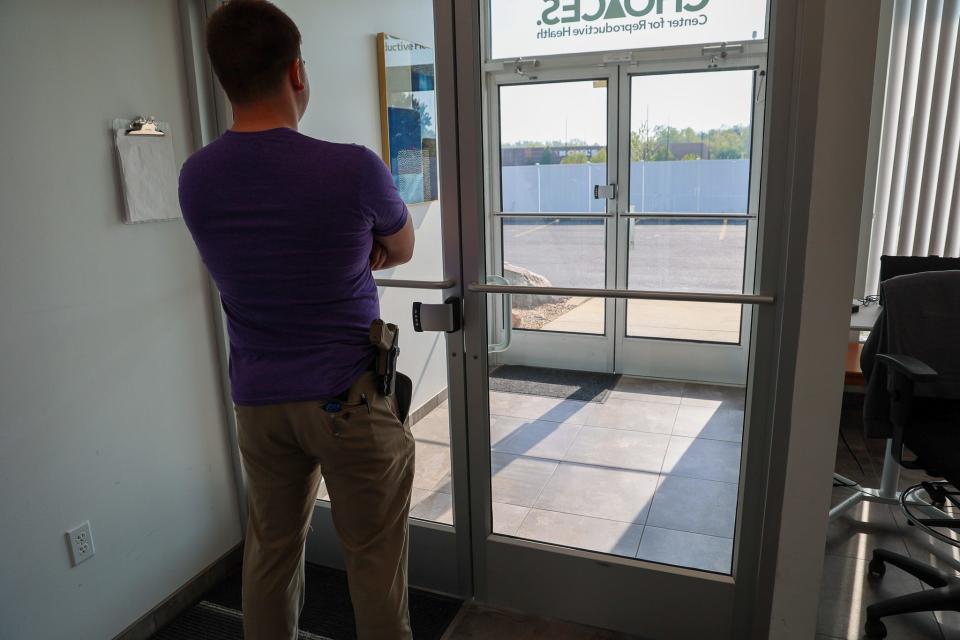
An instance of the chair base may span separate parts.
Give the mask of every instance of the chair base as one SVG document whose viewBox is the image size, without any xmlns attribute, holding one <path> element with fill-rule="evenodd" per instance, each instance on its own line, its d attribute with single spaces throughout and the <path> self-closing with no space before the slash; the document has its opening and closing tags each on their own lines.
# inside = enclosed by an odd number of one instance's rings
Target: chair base
<svg viewBox="0 0 960 640">
<path fill-rule="evenodd" d="M 865 626 L 865 637 L 869 640 L 881 640 L 887 636 L 887 631 L 882 618 L 894 615 L 921 612 L 950 611 L 960 611 L 960 578 L 908 557 L 882 549 L 875 549 L 869 568 L 869 575 L 875 579 L 882 579 L 886 572 L 886 564 L 890 564 L 899 568 L 916 577 L 932 589 L 885 600 L 867 607 L 867 620 Z"/>
<path fill-rule="evenodd" d="M 957 509 L 960 509 L 960 492 L 948 481 L 926 481 L 908 488 L 900 496 L 901 509 L 908 519 L 909 523 L 948 545 L 960 548 L 960 541 L 955 534 L 960 530 L 960 520 L 957 516 Z M 924 508 L 926 513 L 915 512 L 914 508 Z M 950 508 L 953 514 L 945 512 L 944 508 Z M 951 532 L 950 536 L 940 530 Z M 928 500 L 922 499 L 925 494 Z"/>
<path fill-rule="evenodd" d="M 834 520 L 848 510 L 855 507 L 864 501 L 891 505 L 896 505 L 900 503 L 900 494 L 898 490 L 900 475 L 900 465 L 893 452 L 893 441 L 888 439 L 886 448 L 881 476 L 881 487 L 877 489 L 863 487 L 859 484 L 835 473 L 833 478 L 843 485 L 855 490 L 855 493 L 829 511 L 829 520 Z"/>
<path fill-rule="evenodd" d="M 863 502 L 867 502 L 890 505 L 900 505 L 900 492 L 895 492 L 890 496 L 886 496 L 881 489 L 867 488 L 855 483 L 844 477 L 838 474 L 834 474 L 837 481 L 845 487 L 855 490 L 855 493 L 851 495 L 830 510 L 828 518 L 832 521 L 847 511 L 854 508 Z"/>
</svg>

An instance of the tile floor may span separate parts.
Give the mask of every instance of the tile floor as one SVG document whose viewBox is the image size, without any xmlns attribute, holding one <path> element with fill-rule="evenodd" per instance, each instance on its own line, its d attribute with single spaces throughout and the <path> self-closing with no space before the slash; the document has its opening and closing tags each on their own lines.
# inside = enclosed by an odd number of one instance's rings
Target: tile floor
<svg viewBox="0 0 960 640">
<path fill-rule="evenodd" d="M 496 533 L 556 544 L 723 573 L 730 571 L 743 421 L 743 388 L 654 381 L 624 377 L 605 403 L 590 403 L 493 391 L 491 397 L 493 520 Z M 448 414 L 445 403 L 412 427 L 418 446 L 412 517 L 452 524 Z"/>
<path fill-rule="evenodd" d="M 951 547 L 909 527 L 899 508 L 873 504 L 864 504 L 832 523 L 829 527 L 817 625 L 818 638 L 822 640 L 857 640 L 862 637 L 867 605 L 881 600 L 924 590 L 921 581 L 898 569 L 889 566 L 883 579 L 878 581 L 868 577 L 868 565 L 874 549 L 880 547 L 903 554 L 960 574 L 960 549 Z M 923 613 L 894 616 L 884 619 L 890 637 L 899 640 L 960 640 L 960 613 L 943 613 Z M 850 494 L 849 490 L 837 488 L 834 493 L 834 505 Z"/>
<path fill-rule="evenodd" d="M 496 393 L 491 400 L 495 418 L 493 454 L 494 522 L 498 532 L 719 572 L 729 571 L 736 490 L 729 468 L 735 457 L 723 445 L 739 446 L 742 431 L 743 391 L 706 385 L 667 383 L 625 378 L 604 405 L 594 406 L 556 399 Z M 873 602 L 922 590 L 921 582 L 891 566 L 881 582 L 868 578 L 867 566 L 874 548 L 883 547 L 960 574 L 960 551 L 908 526 L 899 508 L 865 503 L 829 525 L 815 640 L 856 640 L 862 637 L 866 607 Z M 444 406 L 413 427 L 418 447 L 418 487 L 414 497 L 416 517 L 450 522 L 448 427 Z M 534 631 L 550 629 L 550 637 L 591 640 L 623 637 L 609 632 L 540 620 L 471 604 L 446 638 L 470 640 L 539 637 Z M 865 486 L 879 486 L 884 442 L 862 438 L 860 398 L 847 394 L 841 431 L 851 448 L 839 443 L 835 470 Z M 888 617 L 889 638 L 900 640 L 960 640 L 960 612 L 944 612 Z M 921 473 L 901 472 L 902 488 L 924 479 Z M 835 488 L 833 505 L 850 495 L 850 489 Z"/>
<path fill-rule="evenodd" d="M 882 547 L 960 574 L 960 550 L 930 537 L 909 526 L 899 507 L 871 504 L 863 504 L 829 524 L 817 626 L 817 640 L 853 640 L 862 638 L 866 607 L 873 602 L 919 591 L 924 587 L 917 579 L 893 567 L 889 567 L 883 579 L 878 581 L 869 578 L 867 568 L 875 548 Z M 836 471 L 866 486 L 878 486 L 883 453 L 883 441 L 865 440 L 861 434 L 859 398 L 847 396 L 841 432 L 851 447 L 838 444 Z M 902 615 L 885 619 L 890 638 L 898 640 L 960 640 L 960 614 L 950 612 Z M 924 477 L 917 472 L 902 472 L 901 487 L 911 486 Z M 837 504 L 852 492 L 848 488 L 834 488 L 833 504 Z"/>
</svg>

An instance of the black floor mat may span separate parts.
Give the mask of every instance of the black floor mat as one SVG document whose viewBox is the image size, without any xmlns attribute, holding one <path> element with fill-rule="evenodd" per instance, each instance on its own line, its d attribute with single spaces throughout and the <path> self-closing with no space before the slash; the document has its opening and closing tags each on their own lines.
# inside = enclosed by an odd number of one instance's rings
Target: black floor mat
<svg viewBox="0 0 960 640">
<path fill-rule="evenodd" d="M 305 602 L 300 621 L 301 640 L 312 640 L 317 637 L 333 640 L 356 640 L 353 612 L 345 572 L 314 565 L 307 565 Z M 165 628 L 153 636 L 151 640 L 238 640 L 242 639 L 241 596 L 241 575 L 238 567 L 230 577 L 205 595 L 202 602 L 186 612 Z M 463 602 L 459 600 L 411 588 L 409 600 L 413 636 L 418 640 L 439 640 L 458 612 Z"/>
<path fill-rule="evenodd" d="M 491 370 L 489 383 L 491 391 L 507 392 L 601 403 L 605 402 L 610 392 L 618 383 L 620 376 L 616 374 L 588 372 L 559 369 L 552 369 L 513 365 L 503 365 Z"/>
<path fill-rule="evenodd" d="M 243 638 L 242 618 L 239 612 L 224 609 L 208 602 L 201 602 L 184 613 L 163 629 L 154 635 L 151 640 L 236 640 Z"/>
</svg>

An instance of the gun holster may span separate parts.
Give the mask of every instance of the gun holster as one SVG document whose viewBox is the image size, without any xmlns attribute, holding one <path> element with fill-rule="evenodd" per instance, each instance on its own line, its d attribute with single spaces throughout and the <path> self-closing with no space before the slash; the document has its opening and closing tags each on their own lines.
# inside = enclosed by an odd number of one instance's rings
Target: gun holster
<svg viewBox="0 0 960 640">
<path fill-rule="evenodd" d="M 406 423 L 411 406 L 413 386 L 412 380 L 407 376 L 397 371 L 395 386 L 395 390 L 399 413 L 399 417 L 402 423 Z"/>
<path fill-rule="evenodd" d="M 378 378 L 378 389 L 385 396 L 392 395 L 395 385 L 396 365 L 399 354 L 399 347 L 398 343 L 399 333 L 398 327 L 393 324 L 388 324 L 381 320 L 376 320 L 371 324 L 370 341 L 376 350 L 375 372 Z"/>
<path fill-rule="evenodd" d="M 376 361 L 374 367 L 377 378 L 378 390 L 386 397 L 396 393 L 401 422 L 405 422 L 409 413 L 412 397 L 412 383 L 411 379 L 397 371 L 397 362 L 400 354 L 399 341 L 399 330 L 397 326 L 378 319 L 371 324 L 370 341 L 376 350 Z"/>
</svg>

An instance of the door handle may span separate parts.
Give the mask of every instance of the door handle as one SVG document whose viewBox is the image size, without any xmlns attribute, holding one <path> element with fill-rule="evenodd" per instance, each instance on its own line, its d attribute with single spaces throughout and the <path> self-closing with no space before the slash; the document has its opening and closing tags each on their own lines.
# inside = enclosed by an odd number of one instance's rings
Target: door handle
<svg viewBox="0 0 960 640">
<path fill-rule="evenodd" d="M 601 200 L 613 200 L 617 198 L 617 184 L 609 184 L 607 185 L 594 185 L 594 199 Z"/>
<path fill-rule="evenodd" d="M 449 333 L 455 332 L 461 329 L 462 306 L 460 298 L 456 297 L 451 297 L 441 304 L 426 304 L 419 302 L 413 303 L 412 314 L 413 325 L 415 332 L 435 331 Z"/>
<path fill-rule="evenodd" d="M 590 298 L 693 302 L 773 306 L 778 298 L 773 294 L 751 294 L 745 293 L 739 294 L 657 291 L 645 291 L 621 289 L 605 289 L 527 286 L 471 283 L 466 289 L 475 293 L 500 294 L 513 293 L 523 295 L 543 295 Z"/>
<path fill-rule="evenodd" d="M 376 283 L 377 287 L 390 288 L 417 289 L 430 290 L 441 290 L 453 288 L 458 284 L 456 280 L 450 279 L 439 281 L 406 280 L 384 279 L 377 278 Z"/>
<path fill-rule="evenodd" d="M 512 341 L 512 331 L 513 327 L 512 310 L 512 302 L 513 296 L 510 292 L 503 295 L 503 337 L 500 343 L 488 344 L 488 353 L 493 354 L 506 352 L 510 348 Z M 503 277 L 498 275 L 488 275 L 486 283 L 491 284 L 510 285 L 509 281 Z"/>
</svg>

